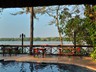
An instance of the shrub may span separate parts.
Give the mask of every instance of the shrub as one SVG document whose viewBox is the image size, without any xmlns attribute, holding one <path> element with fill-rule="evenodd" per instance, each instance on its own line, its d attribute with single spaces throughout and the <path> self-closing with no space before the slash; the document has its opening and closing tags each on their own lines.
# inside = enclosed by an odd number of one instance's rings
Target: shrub
<svg viewBox="0 0 96 72">
<path fill-rule="evenodd" d="M 92 59 L 96 60 L 96 47 L 95 47 L 93 52 L 91 54 Z"/>
</svg>

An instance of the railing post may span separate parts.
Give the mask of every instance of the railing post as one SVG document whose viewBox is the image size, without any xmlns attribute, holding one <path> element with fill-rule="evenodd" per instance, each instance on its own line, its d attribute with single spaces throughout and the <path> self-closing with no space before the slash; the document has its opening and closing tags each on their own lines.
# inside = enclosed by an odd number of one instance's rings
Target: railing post
<svg viewBox="0 0 96 72">
<path fill-rule="evenodd" d="M 3 57 L 5 54 L 5 47 L 3 46 L 2 48 L 3 52 Z"/>
<path fill-rule="evenodd" d="M 50 53 L 52 56 L 52 47 L 50 47 Z"/>
</svg>

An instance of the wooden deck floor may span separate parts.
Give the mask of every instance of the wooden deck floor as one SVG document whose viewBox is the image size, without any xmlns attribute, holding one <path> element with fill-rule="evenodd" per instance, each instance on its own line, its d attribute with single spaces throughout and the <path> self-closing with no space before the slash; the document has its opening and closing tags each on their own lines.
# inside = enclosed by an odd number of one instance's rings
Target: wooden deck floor
<svg viewBox="0 0 96 72">
<path fill-rule="evenodd" d="M 91 59 L 91 57 L 80 57 L 76 56 L 78 57 L 74 56 L 76 57 L 69 56 L 71 57 L 67 56 L 59 56 L 55 57 L 51 56 L 43 58 L 41 57 L 34 57 L 29 55 L 25 55 L 11 56 L 4 56 L 4 58 L 1 54 L 0 56 L 0 60 L 3 59 L 5 60 L 3 61 L 13 60 L 18 61 L 22 61 L 27 62 L 25 61 L 32 62 L 39 62 L 37 63 L 41 62 L 54 63 L 61 63 L 68 64 L 72 64 L 84 67 L 94 70 L 96 70 L 96 62 Z"/>
</svg>

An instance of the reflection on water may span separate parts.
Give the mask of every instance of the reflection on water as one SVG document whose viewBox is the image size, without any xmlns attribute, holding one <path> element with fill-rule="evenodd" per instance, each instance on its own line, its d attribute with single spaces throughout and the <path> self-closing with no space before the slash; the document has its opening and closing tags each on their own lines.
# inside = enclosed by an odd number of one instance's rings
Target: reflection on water
<svg viewBox="0 0 96 72">
<path fill-rule="evenodd" d="M 0 62 L 0 72 L 95 72 L 95 71 L 90 70 L 86 68 L 81 67 L 74 65 L 63 64 L 59 64 L 45 63 L 40 63 L 26 62 L 14 62 L 8 61 L 10 62 L 7 61 L 5 62 Z"/>
</svg>

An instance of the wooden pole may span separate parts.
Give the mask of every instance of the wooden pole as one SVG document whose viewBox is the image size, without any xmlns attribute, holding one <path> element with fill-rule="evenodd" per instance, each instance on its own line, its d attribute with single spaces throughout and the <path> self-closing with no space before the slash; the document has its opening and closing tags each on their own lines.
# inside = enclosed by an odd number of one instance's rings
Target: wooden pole
<svg viewBox="0 0 96 72">
<path fill-rule="evenodd" d="M 30 10 L 30 15 L 31 13 L 30 20 L 30 55 L 32 55 L 33 42 L 33 16 L 34 12 L 33 11 L 33 7 L 31 7 Z"/>
</svg>

